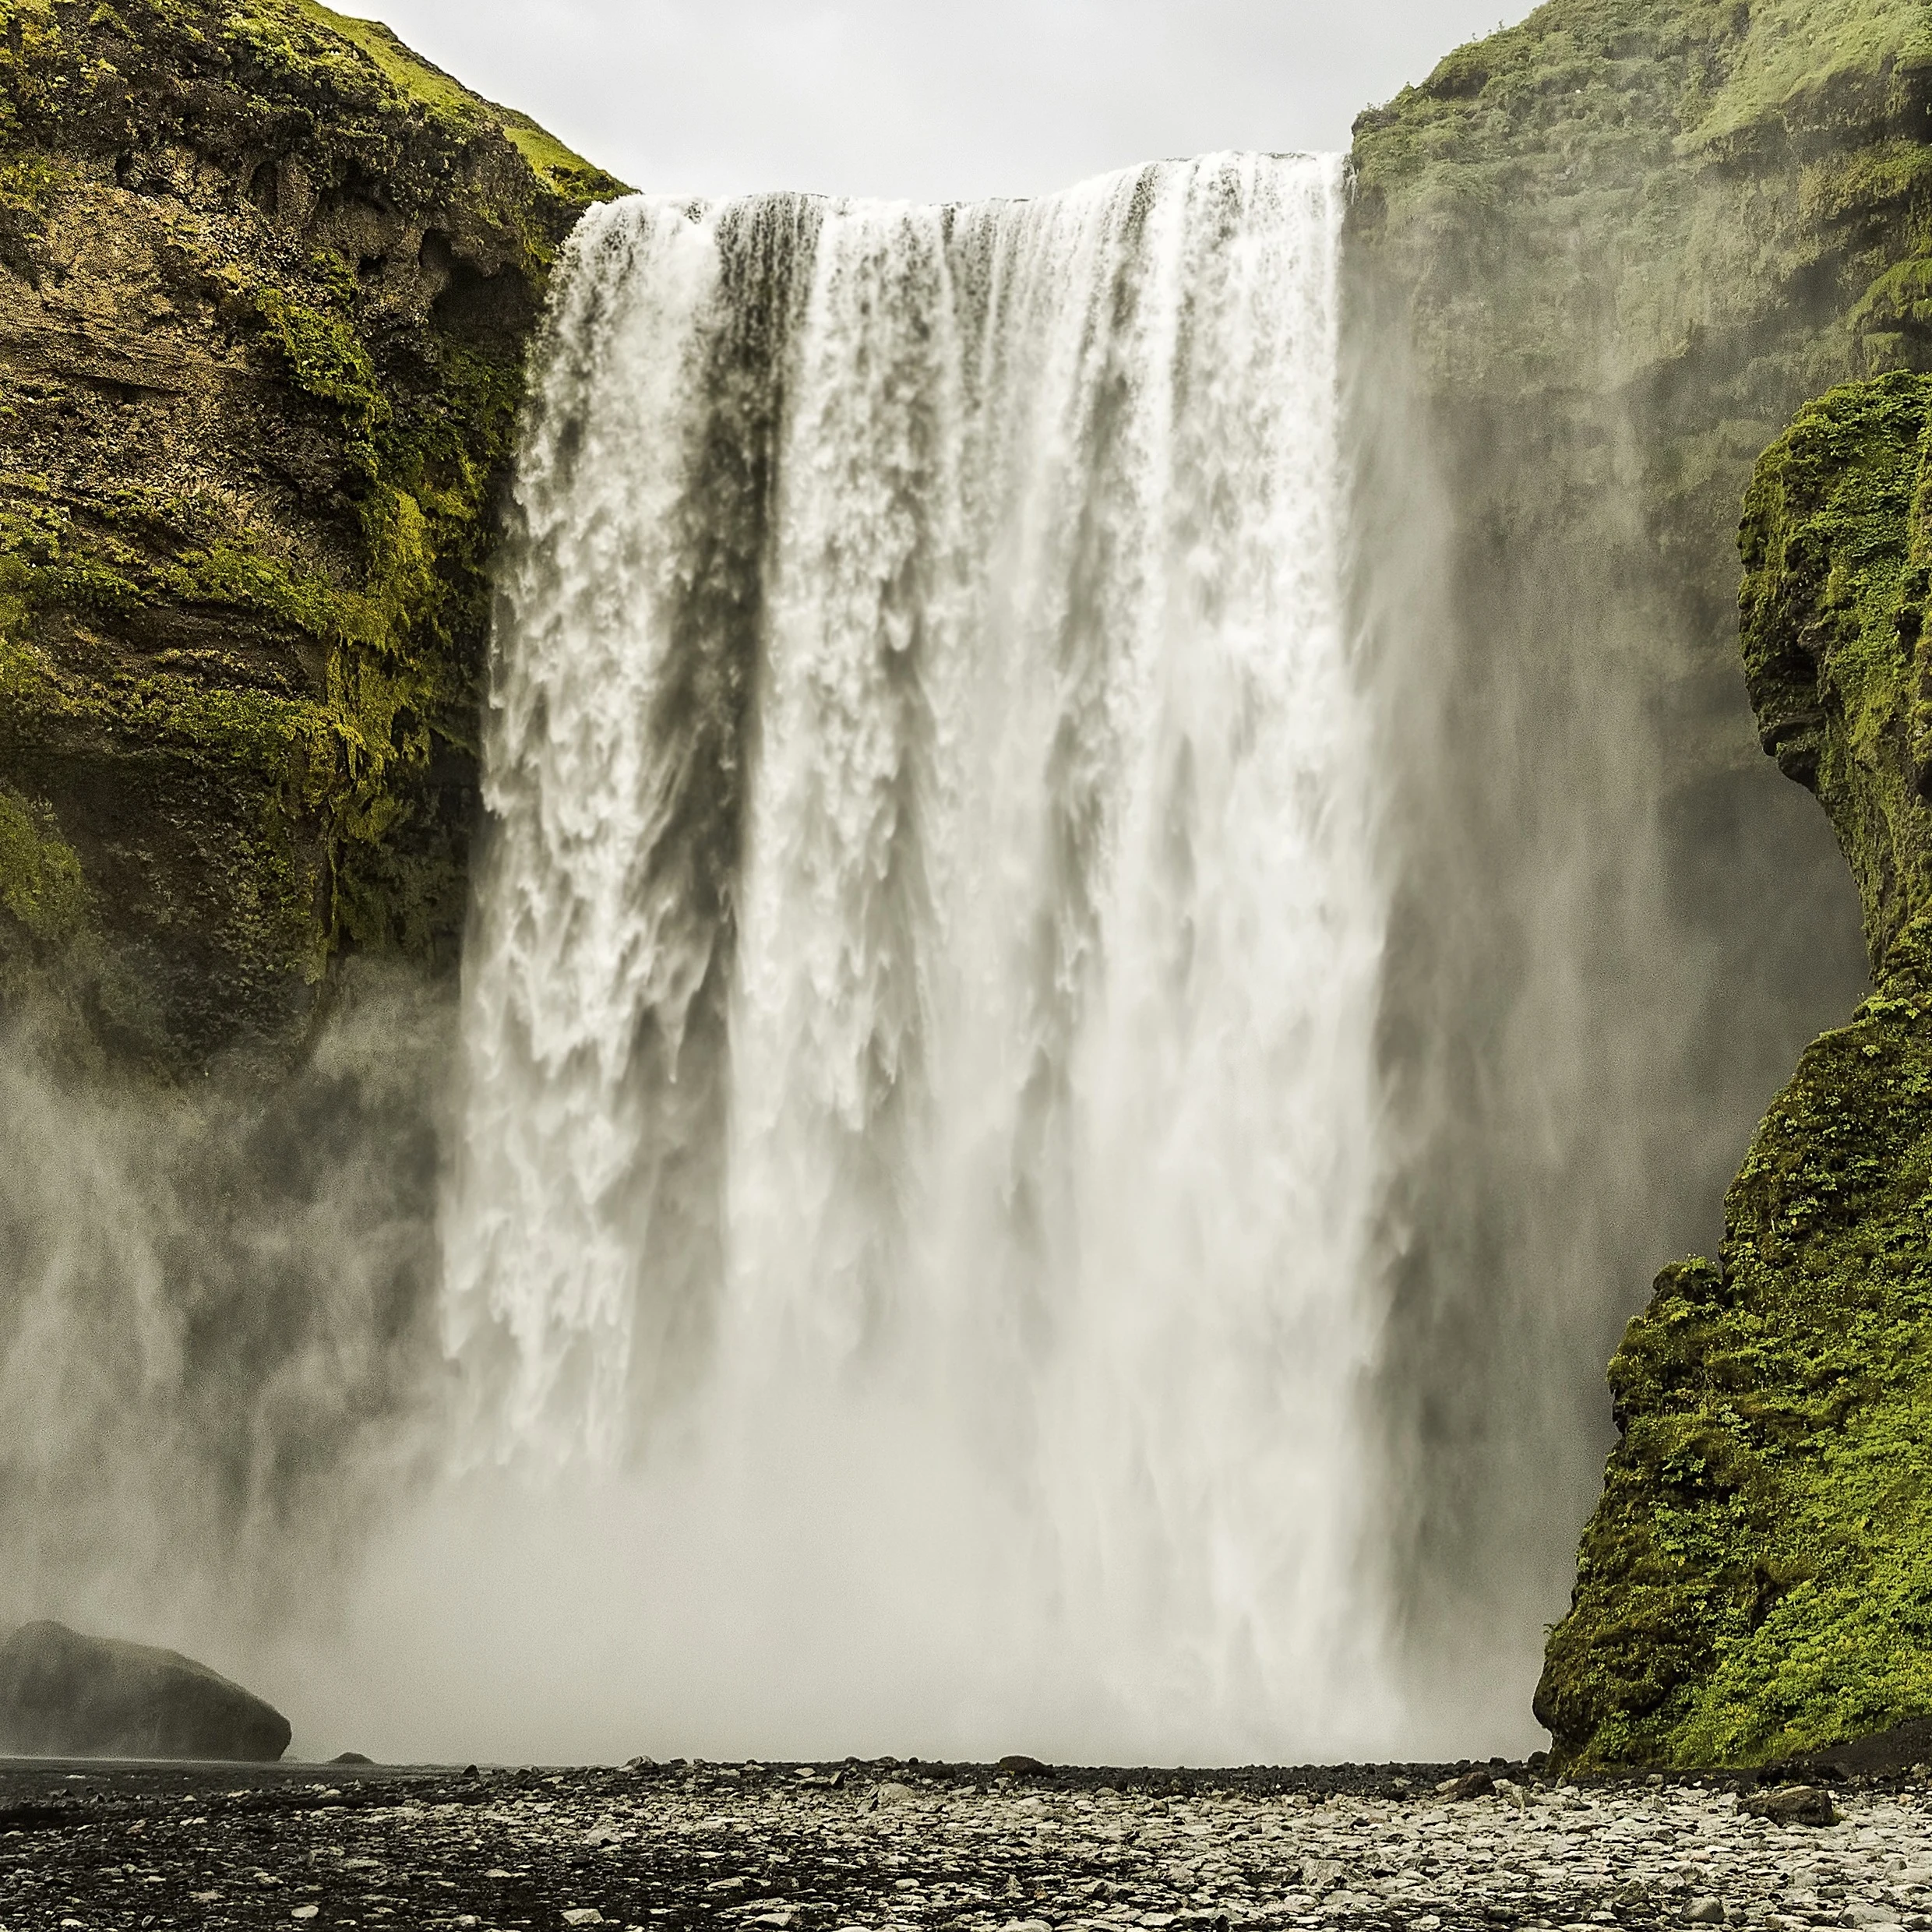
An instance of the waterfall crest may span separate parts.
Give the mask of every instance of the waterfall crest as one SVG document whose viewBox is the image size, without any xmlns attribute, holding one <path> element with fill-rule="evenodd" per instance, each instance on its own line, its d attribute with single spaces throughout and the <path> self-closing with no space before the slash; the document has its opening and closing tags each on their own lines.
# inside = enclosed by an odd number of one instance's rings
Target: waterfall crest
<svg viewBox="0 0 1932 1932">
<path fill-rule="evenodd" d="M 933 208 L 775 197 L 708 206 L 633 198 L 587 217 L 561 266 L 516 492 L 522 527 L 503 584 L 485 772 L 495 828 L 465 970 L 466 1130 L 444 1208 L 447 1340 L 471 1401 L 474 1454 L 593 1475 L 654 1584 L 636 1609 L 682 1673 L 659 1708 L 688 1749 L 728 1678 L 763 1695 L 758 1749 L 845 1747 L 861 1708 L 929 1751 L 1045 1747 L 1106 1758 L 1313 1754 L 1387 1735 L 1389 1690 L 1366 1529 L 1373 1471 L 1358 1387 L 1376 1339 L 1371 1243 L 1380 1176 L 1373 1034 L 1386 907 L 1374 855 L 1370 730 L 1341 622 L 1336 336 L 1339 160 L 1222 155 L 1147 167 L 1038 202 Z"/>
</svg>

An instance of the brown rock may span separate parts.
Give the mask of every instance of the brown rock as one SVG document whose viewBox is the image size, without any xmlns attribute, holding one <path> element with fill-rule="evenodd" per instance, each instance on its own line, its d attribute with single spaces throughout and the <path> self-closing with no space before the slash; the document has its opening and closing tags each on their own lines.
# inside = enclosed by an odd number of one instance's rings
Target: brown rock
<svg viewBox="0 0 1932 1932">
<path fill-rule="evenodd" d="M 1837 1822 L 1838 1817 L 1828 1793 L 1817 1786 L 1788 1786 L 1746 1799 L 1742 1807 L 1748 1814 L 1786 1824 L 1826 1826 Z"/>
</svg>

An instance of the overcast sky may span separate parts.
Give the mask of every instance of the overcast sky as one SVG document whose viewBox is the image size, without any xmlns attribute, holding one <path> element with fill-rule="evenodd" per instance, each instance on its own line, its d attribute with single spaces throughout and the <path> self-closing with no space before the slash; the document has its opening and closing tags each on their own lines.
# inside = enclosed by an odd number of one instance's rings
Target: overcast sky
<svg viewBox="0 0 1932 1932">
<path fill-rule="evenodd" d="M 1096 173 L 1148 159 L 1225 148 L 1331 149 L 1345 146 L 1353 115 L 1425 74 L 1452 47 L 1529 11 L 1527 0 L 360 0 L 344 9 L 370 13 L 479 92 L 528 112 L 578 150 L 638 187 L 714 196 L 776 188 L 933 200 L 1049 192 Z"/>
</svg>

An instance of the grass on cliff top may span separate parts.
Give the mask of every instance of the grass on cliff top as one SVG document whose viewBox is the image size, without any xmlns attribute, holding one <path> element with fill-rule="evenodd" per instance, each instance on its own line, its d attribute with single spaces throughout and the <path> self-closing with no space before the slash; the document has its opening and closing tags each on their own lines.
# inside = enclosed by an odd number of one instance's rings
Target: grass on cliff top
<svg viewBox="0 0 1932 1932">
<path fill-rule="evenodd" d="M 1779 131 L 1835 88 L 1880 82 L 1890 72 L 1932 64 L 1932 20 L 1919 0 L 1550 0 L 1521 23 L 1453 50 L 1424 81 L 1357 120 L 1357 160 L 1365 176 L 1390 186 L 1425 175 L 1444 161 L 1505 167 L 1518 157 L 1522 130 L 1565 124 L 1592 128 L 1613 145 L 1652 129 L 1671 137 L 1678 153 L 1710 150 L 1768 124 Z"/>
<path fill-rule="evenodd" d="M 627 192 L 622 184 L 576 153 L 527 116 L 488 101 L 418 55 L 383 23 L 337 13 L 312 0 L 295 0 L 301 12 L 319 26 L 347 40 L 369 57 L 395 90 L 421 104 L 432 118 L 463 141 L 491 128 L 501 129 L 547 187 L 565 199 L 580 201 L 594 195 L 605 199 Z"/>
<path fill-rule="evenodd" d="M 1916 0 L 1552 0 L 1521 23 L 1454 51 L 1424 83 L 1357 118 L 1353 154 L 1360 213 L 1380 256 L 1420 297 L 1413 305 L 1418 351 L 1451 391 L 1472 391 L 1497 381 L 1568 390 L 1595 353 L 1602 380 L 1614 384 L 1750 343 L 1779 366 L 1740 372 L 1728 414 L 1753 414 L 1768 383 L 1760 443 L 1800 398 L 1853 376 L 1920 361 L 1918 284 L 1896 266 L 1928 252 L 1923 147 L 1912 115 L 1932 72 L 1932 11 Z M 1824 327 L 1827 302 L 1860 316 L 1856 333 Z"/>
<path fill-rule="evenodd" d="M 240 42 L 273 69 L 326 81 L 348 100 L 365 101 L 373 87 L 417 108 L 447 138 L 462 146 L 494 132 L 507 138 L 549 193 L 578 205 L 629 192 L 623 183 L 582 157 L 527 116 L 487 100 L 412 51 L 383 23 L 337 12 L 315 0 L 122 0 L 122 11 L 104 4 L 85 18 L 88 28 L 104 27 L 141 49 L 153 27 L 210 50 L 222 37 Z M 76 23 L 60 18 L 48 0 L 0 0 L 0 22 L 13 36 L 25 34 L 27 53 L 44 55 Z M 19 61 L 23 43 L 16 37 L 11 48 L 0 44 L 0 69 Z"/>
</svg>

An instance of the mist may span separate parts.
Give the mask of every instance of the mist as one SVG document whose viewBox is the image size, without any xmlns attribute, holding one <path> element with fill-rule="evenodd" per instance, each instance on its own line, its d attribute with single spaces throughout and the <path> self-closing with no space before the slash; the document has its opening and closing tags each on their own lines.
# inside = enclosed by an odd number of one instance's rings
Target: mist
<svg viewBox="0 0 1932 1932">
<path fill-rule="evenodd" d="M 0 1580 L 0 1623 L 47 1617 L 177 1646 L 244 1676 L 278 1645 L 316 1641 L 339 1615 L 365 1540 L 435 1468 L 442 1376 L 435 1321 L 435 1209 L 454 1013 L 453 991 L 370 965 L 344 971 L 327 1018 L 298 1070 L 265 1086 L 258 1063 L 214 1066 L 192 1086 L 171 1087 L 77 1065 L 59 1033 L 16 1022 L 0 1060 L 0 1267 L 10 1289 L 0 1308 L 0 1525 L 10 1556 Z"/>
<path fill-rule="evenodd" d="M 1614 1439 L 1605 1365 L 1662 1267 L 1721 1241 L 1723 1197 L 1762 1113 L 1813 1037 L 1843 1021 L 1870 985 L 1856 894 L 1824 813 L 1763 755 L 1736 659 L 1734 526 L 1747 468 L 1729 444 L 1706 497 L 1661 523 L 1655 509 L 1669 438 L 1703 429 L 1679 390 L 1635 378 L 1649 347 L 1613 301 L 1579 302 L 1560 375 L 1514 394 L 1507 377 L 1475 383 L 1418 326 L 1411 262 L 1356 231 L 1345 333 L 1356 627 L 1380 726 L 1392 907 L 1380 1026 L 1392 1155 L 1383 1226 L 1384 1317 L 1377 1368 L 1388 1587 L 1410 1680 L 1444 1736 L 1501 1726 L 1513 1746 L 1538 1735 L 1514 1687 L 1534 1684 L 1547 1627 L 1567 1610 L 1578 1542 Z M 1477 217 L 1432 294 L 1445 305 L 1475 298 L 1499 340 L 1534 311 L 1541 249 L 1570 263 L 1586 238 L 1560 213 L 1531 236 Z M 1708 349 L 1713 367 L 1746 368 L 1804 319 L 1784 312 Z"/>
</svg>

